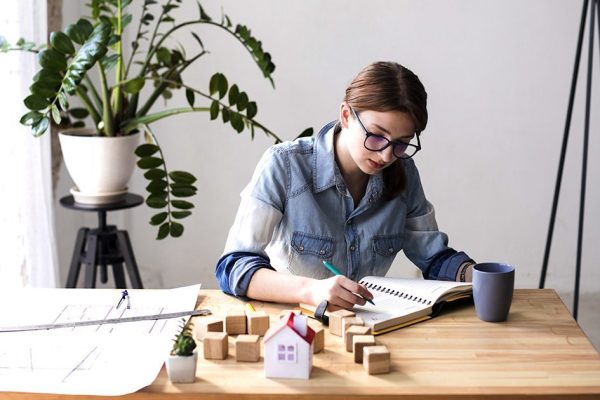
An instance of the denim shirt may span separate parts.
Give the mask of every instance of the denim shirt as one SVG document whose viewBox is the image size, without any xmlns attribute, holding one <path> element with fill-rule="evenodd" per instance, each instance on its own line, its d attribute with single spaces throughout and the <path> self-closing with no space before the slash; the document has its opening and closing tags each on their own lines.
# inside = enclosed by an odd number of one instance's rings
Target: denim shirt
<svg viewBox="0 0 600 400">
<path fill-rule="evenodd" d="M 432 205 L 426 200 L 417 169 L 412 159 L 401 159 L 406 173 L 407 188 L 398 196 L 389 201 L 383 198 L 383 180 L 381 172 L 370 176 L 364 195 L 356 207 L 334 159 L 334 121 L 325 126 L 316 137 L 302 138 L 272 146 L 263 156 L 256 168 L 250 182 L 241 193 L 241 203 L 233 225 L 230 230 L 223 254 L 216 266 L 216 276 L 223 292 L 240 296 L 245 295 L 254 272 L 263 267 L 291 274 L 321 279 L 333 276 L 322 264 L 323 259 L 328 261 L 355 282 L 368 275 L 385 276 L 397 253 L 402 250 L 413 263 L 421 269 L 426 279 L 454 280 L 459 266 L 470 259 L 466 254 L 449 248 L 447 235 L 438 230 Z"/>
</svg>

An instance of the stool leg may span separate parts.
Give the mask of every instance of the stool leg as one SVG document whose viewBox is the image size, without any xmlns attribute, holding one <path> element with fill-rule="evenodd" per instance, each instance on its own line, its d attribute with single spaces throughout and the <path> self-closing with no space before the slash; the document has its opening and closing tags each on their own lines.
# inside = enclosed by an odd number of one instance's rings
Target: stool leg
<svg viewBox="0 0 600 400">
<path fill-rule="evenodd" d="M 85 273 L 85 288 L 95 288 L 96 279 L 97 271 L 97 266 L 98 246 L 97 248 L 98 236 L 93 233 L 88 236 L 87 256 L 86 261 L 87 267 Z"/>
<path fill-rule="evenodd" d="M 89 230 L 88 228 L 80 228 L 77 235 L 74 249 L 73 253 L 66 283 L 66 288 L 75 288 L 77 283 L 78 278 L 81 264 L 81 257 L 84 252 L 86 241 L 86 237 Z"/>
<path fill-rule="evenodd" d="M 118 242 L 121 253 L 125 262 L 125 265 L 129 275 L 132 286 L 132 288 L 138 289 L 142 289 L 143 287 L 132 248 L 127 231 L 119 230 L 117 233 Z"/>
<path fill-rule="evenodd" d="M 115 281 L 115 285 L 117 289 L 125 289 L 126 287 L 125 276 L 124 277 L 123 267 L 122 263 L 112 264 L 113 269 L 113 273 Z"/>
</svg>

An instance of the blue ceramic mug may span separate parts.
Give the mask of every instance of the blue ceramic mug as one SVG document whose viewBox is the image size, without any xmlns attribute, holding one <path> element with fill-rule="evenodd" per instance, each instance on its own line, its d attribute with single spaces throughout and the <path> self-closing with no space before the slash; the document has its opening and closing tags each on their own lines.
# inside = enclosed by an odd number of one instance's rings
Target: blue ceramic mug
<svg viewBox="0 0 600 400">
<path fill-rule="evenodd" d="M 476 312 L 479 319 L 489 322 L 499 322 L 507 319 L 513 296 L 515 270 L 511 265 L 500 263 L 483 263 L 474 265 L 473 272 L 473 294 Z"/>
</svg>

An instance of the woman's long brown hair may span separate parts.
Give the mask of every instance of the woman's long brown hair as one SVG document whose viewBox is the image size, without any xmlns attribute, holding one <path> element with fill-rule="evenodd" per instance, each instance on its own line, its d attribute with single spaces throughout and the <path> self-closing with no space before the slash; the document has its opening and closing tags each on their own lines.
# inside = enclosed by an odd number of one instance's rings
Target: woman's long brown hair
<svg viewBox="0 0 600 400">
<path fill-rule="evenodd" d="M 346 90 L 344 100 L 357 112 L 369 110 L 381 112 L 392 111 L 400 111 L 409 114 L 412 118 L 418 134 L 424 130 L 427 124 L 428 117 L 427 108 L 427 94 L 424 87 L 416 75 L 410 70 L 395 62 L 376 62 L 367 66 L 355 77 Z M 401 160 L 397 159 L 393 164 L 383 170 L 384 190 L 384 198 L 391 199 L 399 195 L 406 188 L 406 176 Z M 339 122 L 335 130 L 341 130 Z"/>
</svg>

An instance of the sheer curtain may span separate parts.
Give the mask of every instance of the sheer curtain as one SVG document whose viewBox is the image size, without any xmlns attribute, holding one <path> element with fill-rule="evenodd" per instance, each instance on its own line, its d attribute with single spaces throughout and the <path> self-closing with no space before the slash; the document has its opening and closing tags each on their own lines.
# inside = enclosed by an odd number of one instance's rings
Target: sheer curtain
<svg viewBox="0 0 600 400">
<path fill-rule="evenodd" d="M 36 56 L 32 53 L 12 52 L 0 54 L 0 132 L 1 137 L 0 150 L 0 287 L 56 287 L 58 278 L 57 259 L 55 242 L 52 185 L 51 178 L 50 135 L 37 138 L 32 137 L 29 128 L 20 125 L 18 120 L 26 111 L 22 101 L 27 94 L 31 78 L 37 70 Z M 40 44 L 46 38 L 46 0 L 11 0 L 2 4 L 3 12 L 0 16 L 0 33 L 12 44 L 21 36 Z"/>
</svg>

